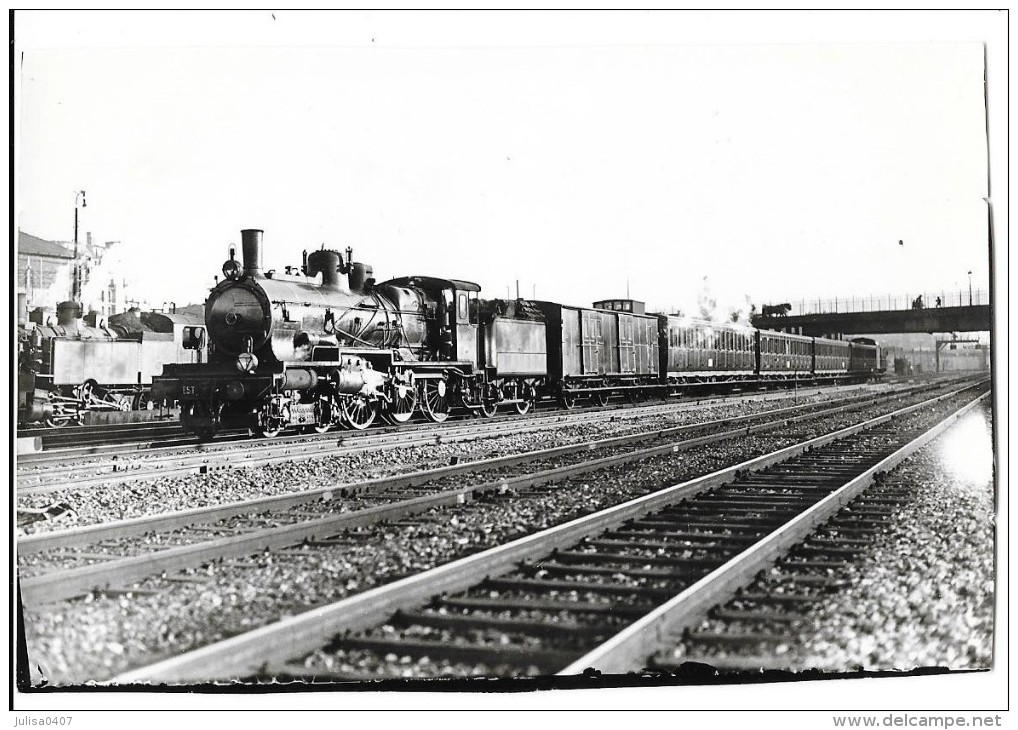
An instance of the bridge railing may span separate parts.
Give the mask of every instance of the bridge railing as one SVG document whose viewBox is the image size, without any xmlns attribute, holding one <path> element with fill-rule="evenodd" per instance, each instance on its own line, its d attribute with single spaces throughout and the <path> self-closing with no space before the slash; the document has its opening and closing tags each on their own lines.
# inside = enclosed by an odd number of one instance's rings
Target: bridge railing
<svg viewBox="0 0 1018 730">
<path fill-rule="evenodd" d="M 943 307 L 954 307 L 990 304 L 989 290 L 971 290 L 963 289 L 911 293 L 844 297 L 830 299 L 802 300 L 789 302 L 793 308 L 787 314 L 793 316 L 800 315 L 881 311 L 894 311 Z"/>
</svg>

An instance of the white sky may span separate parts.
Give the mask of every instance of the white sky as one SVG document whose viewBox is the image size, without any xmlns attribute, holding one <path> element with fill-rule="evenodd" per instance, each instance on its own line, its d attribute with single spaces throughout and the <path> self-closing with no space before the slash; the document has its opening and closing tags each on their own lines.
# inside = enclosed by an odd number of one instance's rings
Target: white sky
<svg viewBox="0 0 1018 730">
<path fill-rule="evenodd" d="M 126 37 L 135 47 L 27 51 L 23 63 L 20 141 L 20 228 L 47 238 L 71 239 L 75 189 L 89 192 L 82 225 L 103 240 L 120 240 L 135 272 L 131 297 L 200 302 L 241 227 L 265 228 L 267 268 L 299 263 L 302 248 L 354 246 L 356 258 L 372 264 L 379 279 L 417 273 L 476 280 L 489 295 L 503 296 L 517 277 L 523 294 L 578 304 L 630 292 L 653 307 L 694 309 L 705 279 L 722 306 L 843 295 L 900 293 L 967 286 L 968 269 L 978 289 L 988 284 L 986 127 L 982 46 L 977 43 L 889 43 L 692 45 L 678 15 L 638 17 L 647 42 L 620 20 L 619 43 L 609 45 L 605 14 L 587 16 L 597 33 L 561 26 L 561 35 L 494 34 L 490 19 L 459 15 L 463 32 L 451 33 L 432 17 L 307 15 L 265 12 L 227 18 L 219 37 L 187 15 L 19 14 L 19 27 L 39 45 L 115 45 Z M 181 47 L 137 47 L 137 39 L 182 23 Z M 686 45 L 663 45 L 668 36 L 650 27 L 656 18 Z"/>
</svg>

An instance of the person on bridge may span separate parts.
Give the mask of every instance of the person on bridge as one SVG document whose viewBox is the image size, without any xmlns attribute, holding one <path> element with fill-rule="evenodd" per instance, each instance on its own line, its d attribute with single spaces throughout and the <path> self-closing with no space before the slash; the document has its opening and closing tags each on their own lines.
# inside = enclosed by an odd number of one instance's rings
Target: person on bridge
<svg viewBox="0 0 1018 730">
<path fill-rule="evenodd" d="M 912 308 L 915 310 L 920 310 L 924 308 L 922 298 L 922 294 L 913 301 Z"/>
<path fill-rule="evenodd" d="M 936 307 L 939 308 L 942 306 L 942 302 L 941 297 L 938 296 L 936 299 Z"/>
</svg>

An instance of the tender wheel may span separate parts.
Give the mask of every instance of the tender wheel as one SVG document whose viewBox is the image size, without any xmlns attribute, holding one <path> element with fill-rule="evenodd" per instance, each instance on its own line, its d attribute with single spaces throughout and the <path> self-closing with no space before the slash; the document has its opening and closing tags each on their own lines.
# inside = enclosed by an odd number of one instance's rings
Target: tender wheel
<svg viewBox="0 0 1018 730">
<path fill-rule="evenodd" d="M 385 413 L 390 421 L 396 424 L 400 424 L 408 422 L 412 417 L 413 413 L 417 406 L 417 395 L 416 391 L 412 385 L 407 385 L 401 384 L 394 387 L 392 401 L 388 406 Z"/>
<path fill-rule="evenodd" d="M 377 413 L 377 407 L 375 403 L 361 396 L 347 398 L 342 401 L 342 410 L 344 422 L 355 430 L 363 430 L 369 427 L 373 422 Z"/>
<path fill-rule="evenodd" d="M 576 407 L 578 398 L 575 394 L 566 392 L 562 394 L 559 399 L 559 402 L 562 407 L 568 410 L 574 409 Z"/>
<path fill-rule="evenodd" d="M 319 434 L 323 434 L 328 432 L 332 427 L 331 422 L 326 424 L 316 425 L 312 427 L 315 433 Z"/>
<path fill-rule="evenodd" d="M 492 418 L 497 414 L 498 408 L 497 402 L 485 400 L 482 400 L 480 406 L 480 413 L 487 418 Z"/>
<path fill-rule="evenodd" d="M 609 401 L 610 395 L 609 391 L 599 391 L 592 394 L 591 398 L 594 404 L 600 407 L 603 407 L 607 405 Z"/>
<path fill-rule="evenodd" d="M 516 403 L 515 406 L 516 410 L 519 415 L 525 415 L 531 411 L 534 405 L 534 402 L 530 400 L 523 400 Z"/>
</svg>

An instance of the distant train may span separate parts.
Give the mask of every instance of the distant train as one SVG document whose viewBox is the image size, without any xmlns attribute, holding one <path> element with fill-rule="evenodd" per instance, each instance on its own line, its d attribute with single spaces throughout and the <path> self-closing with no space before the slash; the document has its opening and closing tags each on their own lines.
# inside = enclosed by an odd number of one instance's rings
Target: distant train
<svg viewBox="0 0 1018 730">
<path fill-rule="evenodd" d="M 212 289 L 206 303 L 207 363 L 169 364 L 153 382 L 153 397 L 180 401 L 183 427 L 205 440 L 224 427 L 245 427 L 269 437 L 288 427 L 308 427 L 323 432 L 335 426 L 365 429 L 379 416 L 392 423 L 405 423 L 417 412 L 438 423 L 457 408 L 492 417 L 503 405 L 525 414 L 541 399 L 554 399 L 569 409 L 581 400 L 604 405 L 613 395 L 635 400 L 697 391 L 766 386 L 771 383 L 864 380 L 880 373 L 880 347 L 871 340 L 838 341 L 758 330 L 745 326 L 643 312 L 643 304 L 632 300 L 604 300 L 587 309 L 545 301 L 481 299 L 476 283 L 417 275 L 375 283 L 372 268 L 332 250 L 306 251 L 299 271 L 262 271 L 262 230 L 242 230 L 242 261 L 237 261 L 233 247 L 223 269 L 225 279 Z"/>
<path fill-rule="evenodd" d="M 43 423 L 54 428 L 80 422 L 89 411 L 138 410 L 150 407 L 152 378 L 168 363 L 200 363 L 204 357 L 204 321 L 200 315 L 140 311 L 136 309 L 101 320 L 92 315 L 86 320 L 81 317 L 80 305 L 69 301 L 57 305 L 57 322 L 37 320 L 19 327 L 18 424 Z M 184 337 L 199 338 L 198 348 L 185 347 Z"/>
</svg>

